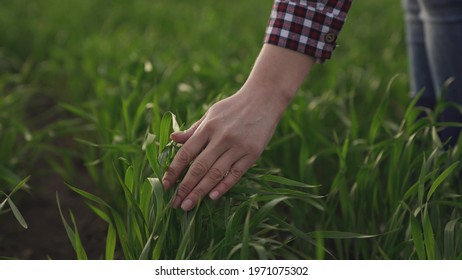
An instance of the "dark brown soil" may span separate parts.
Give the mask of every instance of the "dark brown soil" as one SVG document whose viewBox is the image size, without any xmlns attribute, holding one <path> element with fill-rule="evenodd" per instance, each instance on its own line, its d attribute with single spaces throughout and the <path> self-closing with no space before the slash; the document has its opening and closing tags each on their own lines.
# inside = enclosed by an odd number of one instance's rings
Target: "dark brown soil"
<svg viewBox="0 0 462 280">
<path fill-rule="evenodd" d="M 59 151 L 75 151 L 77 144 L 73 139 L 83 135 L 76 135 L 57 129 L 57 135 L 42 139 L 36 150 L 30 150 L 27 158 L 19 158 L 20 162 L 14 166 L 14 172 L 21 178 L 32 175 L 28 183 L 30 187 L 29 193 L 22 190 L 16 193 L 13 198 L 28 225 L 28 229 L 22 228 L 11 213 L 0 214 L 0 258 L 35 259 L 75 259 L 76 255 L 68 238 L 59 213 L 56 200 L 56 192 L 58 192 L 63 212 L 68 222 L 72 224 L 68 214 L 70 208 L 75 216 L 81 239 L 90 259 L 99 259 L 104 251 L 104 242 L 106 234 L 106 224 L 95 215 L 85 204 L 83 199 L 68 188 L 61 177 L 53 172 L 51 167 L 47 163 L 50 157 L 58 160 L 62 156 Z M 48 126 L 64 120 L 75 119 L 74 115 L 62 109 L 59 104 L 60 94 L 69 91 L 66 78 L 58 79 L 50 85 L 45 84 L 39 86 L 34 84 L 29 89 L 28 84 L 17 84 L 13 81 L 0 88 L 1 93 L 14 93 L 17 88 L 21 88 L 21 92 L 26 90 L 33 95 L 24 104 L 23 121 L 34 135 L 36 131 L 42 134 L 48 130 Z M 97 193 L 97 188 L 91 188 L 92 182 L 88 177 L 82 162 L 76 157 L 72 157 L 75 172 L 66 176 L 72 177 L 71 183 L 92 193 Z M 14 66 L 13 62 L 2 61 L 8 65 L 3 67 L 6 73 L 19 74 L 22 62 Z"/>
<path fill-rule="evenodd" d="M 67 209 L 71 209 L 75 216 L 82 242 L 90 259 L 100 259 L 103 252 L 106 232 L 105 222 L 98 218 L 84 203 L 82 198 L 70 190 L 58 176 L 51 176 L 47 178 L 31 178 L 28 183 L 31 187 L 31 193 L 22 192 L 18 202 L 18 206 L 28 225 L 28 229 L 22 228 L 11 213 L 7 213 L 0 216 L 0 258 L 31 259 L 75 259 L 76 255 L 68 238 L 63 225 L 56 202 L 56 191 L 58 194 L 63 212 L 66 216 L 67 221 L 71 224 Z"/>
</svg>

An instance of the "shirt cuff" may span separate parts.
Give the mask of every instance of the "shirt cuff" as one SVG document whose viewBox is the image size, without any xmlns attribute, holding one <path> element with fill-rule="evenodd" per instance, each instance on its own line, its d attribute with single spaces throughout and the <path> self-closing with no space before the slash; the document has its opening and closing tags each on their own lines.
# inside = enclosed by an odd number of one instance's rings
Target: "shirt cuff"
<svg viewBox="0 0 462 280">
<path fill-rule="evenodd" d="M 344 23 L 348 11 L 351 5 L 352 0 L 307 0 L 303 1 L 277 0 L 274 3 L 265 36 L 264 42 L 296 51 L 314 57 L 316 61 L 321 63 L 331 58 L 332 53 L 336 46 L 337 37 Z"/>
</svg>

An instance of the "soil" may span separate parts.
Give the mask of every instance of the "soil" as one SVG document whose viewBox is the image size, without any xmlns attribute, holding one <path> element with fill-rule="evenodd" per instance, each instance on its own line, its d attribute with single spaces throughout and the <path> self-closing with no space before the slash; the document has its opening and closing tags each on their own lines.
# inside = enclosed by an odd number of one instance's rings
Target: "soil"
<svg viewBox="0 0 462 280">
<path fill-rule="evenodd" d="M 0 214 L 0 258 L 29 259 L 75 259 L 76 255 L 66 233 L 56 202 L 56 192 L 58 192 L 63 212 L 69 224 L 70 220 L 67 209 L 71 209 L 75 217 L 80 236 L 84 247 L 90 259 L 100 259 L 104 251 L 104 246 L 107 228 L 106 224 L 92 212 L 84 202 L 83 198 L 70 190 L 59 175 L 52 173 L 52 169 L 47 163 L 47 156 L 60 157 L 59 153 L 60 149 L 73 151 L 77 143 L 73 140 L 76 135 L 63 133 L 55 137 L 49 136 L 41 146 L 55 147 L 56 153 L 51 154 L 45 150 L 34 151 L 38 156 L 33 161 L 29 158 L 21 159 L 21 166 L 14 170 L 20 178 L 31 175 L 28 185 L 31 187 L 29 192 L 21 190 L 14 195 L 13 199 L 28 224 L 28 229 L 23 229 L 11 213 Z M 33 94 L 26 103 L 23 114 L 24 121 L 32 132 L 37 131 L 41 132 L 46 131 L 47 127 L 61 120 L 74 119 L 74 115 L 63 110 L 59 105 L 59 97 L 56 93 L 68 92 L 68 86 L 64 77 L 56 80 L 52 87 L 44 85 L 38 86 L 34 84 L 29 88 L 27 84 L 23 85 L 12 82 L 0 89 L 1 93 L 13 93 L 19 87 L 23 90 L 30 90 Z M 73 163 L 76 173 L 70 182 L 76 186 L 92 193 L 97 193 L 98 188 L 92 186 L 92 181 L 88 177 L 83 162 L 75 158 Z M 12 66 L 5 69 L 6 73 L 10 72 L 16 75 L 22 67 L 18 65 L 17 69 Z"/>
<path fill-rule="evenodd" d="M 59 176 L 53 175 L 46 178 L 36 178 L 32 177 L 28 183 L 31 187 L 31 193 L 23 192 L 17 203 L 20 210 L 28 225 L 27 229 L 22 228 L 11 213 L 7 213 L 0 216 L 0 258 L 27 259 L 31 260 L 44 259 L 57 259 L 62 260 L 75 259 L 76 255 L 68 238 L 59 213 L 56 200 L 56 191 L 58 193 L 62 209 L 69 224 L 71 220 L 67 214 L 69 209 L 73 211 L 83 245 L 90 259 L 100 259 L 104 250 L 104 244 L 106 232 L 106 224 L 92 212 L 85 204 L 83 199 L 68 188 Z M 94 193 L 94 190 L 86 190 Z"/>
</svg>

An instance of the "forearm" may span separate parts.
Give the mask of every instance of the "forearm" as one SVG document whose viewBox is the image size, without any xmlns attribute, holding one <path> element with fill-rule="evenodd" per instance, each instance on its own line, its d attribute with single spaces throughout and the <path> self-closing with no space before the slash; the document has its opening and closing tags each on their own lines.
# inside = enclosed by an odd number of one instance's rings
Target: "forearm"
<svg viewBox="0 0 462 280">
<path fill-rule="evenodd" d="M 247 80 L 239 92 L 252 96 L 246 96 L 257 102 L 272 102 L 279 113 L 282 113 L 293 98 L 302 83 L 309 72 L 314 63 L 314 59 L 307 55 L 284 48 L 268 44 L 264 45 Z"/>
<path fill-rule="evenodd" d="M 173 207 L 189 211 L 195 206 L 198 200 L 208 194 L 214 201 L 227 192 L 256 161 L 271 138 L 282 115 L 310 70 L 315 60 L 321 62 L 329 58 L 336 44 L 336 39 L 352 0 L 324 1 L 297 1 L 275 0 L 263 47 L 247 80 L 237 93 L 212 105 L 204 116 L 188 129 L 182 132 L 173 133 L 171 137 L 175 142 L 183 144 L 163 177 L 163 185 L 167 190 L 174 185 L 187 167 L 188 171 L 179 184 L 173 203 Z"/>
</svg>

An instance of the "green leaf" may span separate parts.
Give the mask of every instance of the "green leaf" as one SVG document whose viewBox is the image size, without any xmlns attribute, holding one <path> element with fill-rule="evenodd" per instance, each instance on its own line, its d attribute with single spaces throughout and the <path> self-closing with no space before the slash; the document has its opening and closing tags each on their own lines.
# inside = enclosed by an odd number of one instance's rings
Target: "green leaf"
<svg viewBox="0 0 462 280">
<path fill-rule="evenodd" d="M 151 205 L 153 189 L 148 180 L 145 180 L 141 186 L 141 188 L 139 191 L 140 195 L 139 196 L 139 206 L 142 212 L 144 219 L 148 221 L 148 225 L 152 225 L 151 224 L 150 218 L 151 220 L 152 218 L 150 215 L 151 208 L 150 203 Z"/>
<path fill-rule="evenodd" d="M 111 223 L 111 220 L 107 213 L 102 210 L 88 202 L 85 202 L 86 205 L 99 217 L 107 223 Z"/>
<path fill-rule="evenodd" d="M 159 140 L 159 150 L 163 150 L 166 146 L 169 141 L 171 125 L 172 123 L 172 113 L 168 112 L 163 115 L 160 126 L 160 130 L 159 135 L 160 135 Z"/>
<path fill-rule="evenodd" d="M 194 213 L 191 212 L 191 211 L 184 214 L 187 222 L 186 229 L 183 234 L 181 240 L 178 250 L 176 254 L 176 260 L 180 260 L 185 259 L 185 258 L 187 251 L 188 245 L 191 243 L 192 239 L 191 233 L 194 225 L 198 210 L 200 207 L 200 200 L 197 205 L 195 207 Z"/>
<path fill-rule="evenodd" d="M 75 234 L 73 230 L 69 225 L 66 220 L 62 212 L 62 211 L 58 194 L 58 192 L 56 192 L 56 199 L 58 208 L 62 221 L 71 244 L 75 251 L 77 251 L 75 239 Z"/>
<path fill-rule="evenodd" d="M 417 188 L 419 184 L 419 182 L 416 182 L 415 184 L 408 188 L 408 190 L 406 192 L 403 196 L 402 200 L 404 201 L 408 199 L 409 197 L 414 196 L 415 196 L 417 192 Z"/>
<path fill-rule="evenodd" d="M 77 255 L 77 259 L 80 260 L 88 260 L 88 258 L 82 243 L 79 235 L 76 223 L 75 218 L 71 210 L 69 210 L 69 213 L 74 227 L 75 239 L 75 250 Z"/>
<path fill-rule="evenodd" d="M 87 199 L 97 203 L 98 204 L 111 208 L 105 201 L 98 197 L 92 194 L 77 188 L 69 184 L 65 183 L 70 189 Z"/>
<path fill-rule="evenodd" d="M 254 249 L 257 253 L 259 261 L 260 260 L 267 260 L 269 259 L 268 254 L 267 248 L 266 250 L 265 247 L 258 243 L 252 242 L 251 241 L 250 246 L 254 248 Z"/>
<path fill-rule="evenodd" d="M 276 216 L 272 216 L 270 217 L 269 217 L 272 221 L 278 224 L 283 226 L 283 228 L 287 229 L 294 235 L 298 238 L 300 238 L 303 240 L 308 242 L 313 245 L 317 248 L 319 248 L 318 246 L 319 246 L 318 242 L 314 241 L 312 237 L 302 231 L 298 228 L 291 224 L 290 224 Z M 335 258 L 334 254 L 324 247 L 320 248 L 325 252 L 330 256 L 335 259 Z M 313 232 L 310 234 L 316 236 L 316 238 L 319 238 L 319 233 Z"/>
<path fill-rule="evenodd" d="M 135 257 L 130 247 L 127 230 L 126 229 L 125 225 L 121 216 L 116 210 L 112 209 L 111 210 L 112 216 L 114 220 L 115 229 L 116 229 L 118 234 L 120 243 L 126 259 L 134 259 Z"/>
<path fill-rule="evenodd" d="M 250 225 L 249 227 L 250 221 L 251 211 L 251 207 L 249 207 L 246 216 L 244 224 L 244 228 L 242 234 L 242 240 L 241 245 L 242 243 L 241 250 L 240 259 L 244 260 L 246 259 L 250 259 L 250 252 L 249 248 L 250 238 Z"/>
<path fill-rule="evenodd" d="M 125 174 L 124 178 L 124 182 L 130 192 L 133 193 L 134 189 L 135 180 L 134 179 L 134 174 L 133 167 L 131 166 L 129 166 L 126 171 Z"/>
<path fill-rule="evenodd" d="M 387 86 L 386 93 L 382 95 L 382 98 L 375 111 L 376 112 L 372 120 L 372 122 L 369 131 L 369 141 L 372 145 L 375 141 L 380 127 L 383 123 L 383 117 L 385 114 L 386 108 L 388 105 L 391 87 L 393 83 L 398 76 L 399 75 L 395 75 L 389 82 Z"/>
<path fill-rule="evenodd" d="M 10 207 L 16 219 L 20 224 L 23 228 L 27 229 L 28 227 L 28 226 L 25 220 L 18 209 L 17 208 L 13 202 L 10 198 L 11 197 L 7 197 L 7 200 Z"/>
<path fill-rule="evenodd" d="M 444 253 L 445 259 L 455 259 L 456 257 L 456 250 L 455 229 L 457 225 L 459 222 L 460 218 L 459 218 L 449 221 L 446 225 L 444 231 Z"/>
<path fill-rule="evenodd" d="M 435 251 L 435 242 L 433 230 L 430 219 L 428 215 L 428 211 L 426 206 L 425 209 L 423 217 L 423 231 L 424 235 L 425 247 L 428 259 L 430 260 L 434 260 L 436 256 Z"/>
<path fill-rule="evenodd" d="M 117 168 L 113 162 L 114 171 L 124 192 L 125 197 L 129 203 L 129 207 L 130 211 L 134 211 L 134 214 L 128 216 L 131 218 L 134 218 L 134 223 L 136 220 L 136 224 L 140 227 L 135 227 L 131 229 L 134 231 L 140 233 L 140 228 L 147 224 L 145 219 L 140 208 L 140 206 L 137 200 L 124 183 L 120 175 L 117 170 Z"/>
<path fill-rule="evenodd" d="M 164 210 L 166 206 L 165 203 L 164 198 L 164 194 L 165 192 L 158 178 L 147 178 L 148 181 L 152 187 L 154 199 L 155 199 L 155 204 L 156 208 L 155 219 L 154 228 L 157 228 L 161 223 L 164 216 Z"/>
<path fill-rule="evenodd" d="M 9 195 L 10 197 L 16 192 L 24 186 L 30 178 L 30 176 L 27 177 L 17 184 L 10 193 Z"/>
<path fill-rule="evenodd" d="M 314 238 L 318 238 L 322 237 L 324 239 L 364 239 L 373 238 L 379 236 L 378 234 L 373 235 L 369 235 L 356 233 L 349 232 L 333 231 L 313 231 L 315 232 L 310 232 L 306 234 L 309 237 Z"/>
<path fill-rule="evenodd" d="M 415 248 L 419 259 L 422 260 L 426 259 L 425 247 L 424 244 L 421 227 L 416 217 L 411 213 L 410 216 L 411 228 L 411 232 Z"/>
<path fill-rule="evenodd" d="M 428 179 L 432 177 L 437 171 L 438 170 L 434 170 L 428 173 L 427 173 L 422 169 L 417 182 L 409 188 L 403 196 L 402 200 L 404 201 L 411 197 L 411 196 L 415 196 L 417 194 L 420 198 L 421 192 L 423 192 L 420 187 L 424 186 L 424 182 Z"/>
<path fill-rule="evenodd" d="M 152 242 L 154 233 L 153 233 L 149 236 L 148 240 L 145 245 L 139 257 L 139 260 L 147 260 L 149 256 L 149 254 L 151 247 Z"/>
<path fill-rule="evenodd" d="M 418 180 L 417 191 L 417 196 L 419 204 L 419 206 L 422 206 L 423 202 L 425 187 L 425 181 L 426 177 L 425 174 L 427 174 L 427 170 L 426 168 L 428 164 L 427 163 L 428 161 L 424 158 L 420 172 Z"/>
<path fill-rule="evenodd" d="M 163 248 L 165 245 L 164 241 L 168 236 L 168 231 L 169 227 L 168 226 L 170 221 L 171 211 L 170 211 L 164 223 L 164 228 L 163 226 L 162 232 L 156 242 L 152 255 L 152 259 L 155 260 L 159 260 L 161 257 L 162 252 Z"/>
<path fill-rule="evenodd" d="M 92 122 L 96 122 L 96 120 L 94 116 L 87 111 L 78 107 L 69 104 L 61 103 L 60 104 L 61 106 L 68 111 L 74 114 L 83 118 L 91 121 Z"/>
<path fill-rule="evenodd" d="M 431 186 L 429 191 L 427 195 L 427 202 L 428 202 L 433 194 L 436 190 L 447 177 L 452 173 L 454 169 L 458 166 L 459 162 L 455 162 L 449 167 L 435 180 Z"/>
<path fill-rule="evenodd" d="M 263 220 L 268 217 L 269 212 L 277 205 L 281 202 L 285 200 L 289 199 L 289 197 L 283 196 L 284 197 L 279 197 L 271 200 L 261 207 L 252 217 L 250 227 L 251 231 L 252 231 L 257 227 L 258 227 Z"/>
<path fill-rule="evenodd" d="M 306 188 L 316 188 L 320 186 L 316 186 L 310 185 L 304 183 L 278 176 L 268 174 L 260 177 L 258 178 L 265 181 L 266 181 L 275 183 L 283 185 L 290 186 Z"/>
<path fill-rule="evenodd" d="M 323 248 L 324 248 L 324 238 L 322 234 L 322 232 L 318 231 L 317 230 L 318 234 L 316 234 L 315 241 L 317 245 L 316 248 L 316 258 L 317 260 L 321 260 L 325 259 L 325 256 Z"/>
<path fill-rule="evenodd" d="M 8 199 L 8 195 L 3 192 L 0 192 L 2 194 L 6 196 L 6 197 L 2 203 L 0 203 L 0 214 L 8 212 L 8 210 L 2 211 L 1 211 L 6 204 Z"/>
<path fill-rule="evenodd" d="M 400 131 L 402 131 L 406 122 L 413 123 L 414 121 L 414 115 L 416 115 L 415 112 L 418 111 L 415 107 L 416 104 L 423 94 L 424 90 L 422 90 L 413 98 L 407 107 L 404 115 L 403 120 L 400 127 Z M 412 115 L 412 120 L 411 118 Z"/>
<path fill-rule="evenodd" d="M 87 140 L 79 138 L 74 138 L 75 141 L 89 146 L 92 147 L 101 148 L 115 151 L 120 152 L 135 153 L 139 152 L 139 147 L 135 145 L 131 144 L 97 144 Z"/>
<path fill-rule="evenodd" d="M 116 231 L 114 227 L 110 222 L 108 225 L 108 230 L 106 239 L 105 254 L 105 259 L 108 260 L 113 260 L 116 246 L 116 237 L 117 239 Z"/>
<path fill-rule="evenodd" d="M 162 173 L 158 160 L 158 149 L 156 144 L 154 140 L 152 143 L 146 145 L 146 156 L 153 172 L 156 176 L 158 178 L 160 178 Z"/>
</svg>

